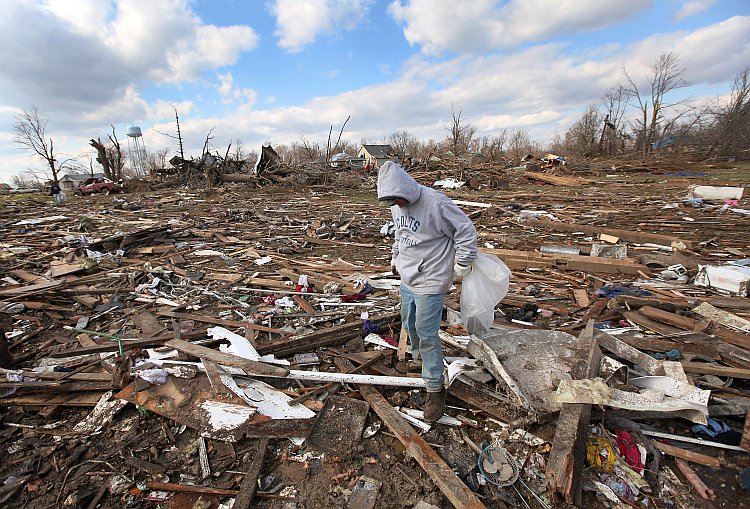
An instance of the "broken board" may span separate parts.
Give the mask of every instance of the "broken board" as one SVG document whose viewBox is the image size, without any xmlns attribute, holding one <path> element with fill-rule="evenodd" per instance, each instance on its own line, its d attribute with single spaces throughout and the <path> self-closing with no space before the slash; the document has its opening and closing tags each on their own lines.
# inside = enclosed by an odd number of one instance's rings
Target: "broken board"
<svg viewBox="0 0 750 509">
<path fill-rule="evenodd" d="M 355 451 L 366 422 L 369 406 L 367 402 L 346 397 L 332 396 L 327 399 L 325 405 L 318 415 L 316 420 L 306 440 L 309 446 L 328 455 L 346 459 Z"/>
<path fill-rule="evenodd" d="M 136 391 L 135 382 L 129 385 L 115 396 L 122 399 L 197 430 L 202 436 L 223 441 L 235 442 L 242 438 L 247 427 L 257 422 L 268 420 L 268 417 L 256 416 L 257 410 L 236 397 L 218 399 L 213 396 L 212 389 L 206 377 L 201 376 L 190 379 L 178 379 L 169 376 L 165 384 L 151 386 L 144 390 Z"/>
</svg>

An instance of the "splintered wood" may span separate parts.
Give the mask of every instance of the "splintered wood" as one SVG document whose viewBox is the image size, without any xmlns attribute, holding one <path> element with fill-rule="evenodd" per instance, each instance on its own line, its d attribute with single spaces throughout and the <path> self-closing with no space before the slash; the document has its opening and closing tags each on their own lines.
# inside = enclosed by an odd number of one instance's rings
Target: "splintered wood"
<svg viewBox="0 0 750 509">
<path fill-rule="evenodd" d="M 461 324 L 461 279 L 447 292 L 440 336 L 449 384 L 446 414 L 436 423 L 423 421 L 422 366 L 401 323 L 399 277 L 390 271 L 393 229 L 391 211 L 376 206 L 376 177 L 359 170 L 287 165 L 267 151 L 260 174 L 226 173 L 226 162 L 205 173 L 190 165 L 178 190 L 162 183 L 142 192 L 74 198 L 57 208 L 46 195 L 5 200 L 0 235 L 0 404 L 4 411 L 0 442 L 9 459 L 0 466 L 0 505 L 14 500 L 27 507 L 158 505 L 252 506 L 260 498 L 303 507 L 387 507 L 396 493 L 405 507 L 477 507 L 596 506 L 595 494 L 580 489 L 585 483 L 607 496 L 618 481 L 603 459 L 586 453 L 587 439 L 598 438 L 636 492 L 616 504 L 667 506 L 677 494 L 685 507 L 700 507 L 672 472 L 683 475 L 701 496 L 734 499 L 737 490 L 707 469 L 736 467 L 750 446 L 750 307 L 745 296 L 750 224 L 747 192 L 738 203 L 684 201 L 689 185 L 742 186 L 748 179 L 738 168 L 717 162 L 699 165 L 678 154 L 646 161 L 544 158 L 477 162 L 440 156 L 413 165 L 409 171 L 421 184 L 439 186 L 477 226 L 479 251 L 500 257 L 511 270 L 508 292 L 496 307 L 492 331 L 471 336 Z M 514 487 L 493 485 L 493 462 L 477 464 L 479 445 L 502 442 L 520 468 Z M 726 441 L 741 433 L 739 444 L 727 445 L 690 427 L 699 422 Z M 641 445 L 650 453 L 643 477 L 638 472 Z M 374 383 L 395 383 L 381 392 Z M 223 187 L 198 189 L 207 182 Z"/>
</svg>

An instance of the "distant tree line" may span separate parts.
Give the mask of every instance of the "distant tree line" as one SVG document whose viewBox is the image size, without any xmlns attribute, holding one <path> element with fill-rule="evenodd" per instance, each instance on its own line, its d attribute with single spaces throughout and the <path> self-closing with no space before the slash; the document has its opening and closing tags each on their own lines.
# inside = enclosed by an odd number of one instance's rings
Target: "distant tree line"
<svg viewBox="0 0 750 509">
<path fill-rule="evenodd" d="M 490 135 L 478 136 L 476 127 L 469 123 L 461 111 L 451 107 L 452 119 L 445 127 L 446 135 L 441 139 L 421 140 L 406 130 L 398 130 L 380 140 L 362 139 L 360 144 L 389 144 L 398 157 L 411 157 L 413 161 L 426 161 L 433 157 L 480 158 L 490 161 L 505 161 L 544 151 L 571 156 L 630 156 L 646 158 L 663 150 L 693 150 L 700 158 L 731 157 L 742 159 L 750 158 L 750 65 L 736 75 L 728 95 L 700 104 L 692 98 L 682 96 L 678 91 L 690 85 L 676 52 L 664 52 L 650 66 L 648 74 L 639 80 L 623 68 L 623 79 L 608 89 L 598 102 L 590 104 L 563 134 L 556 133 L 546 145 L 533 140 L 526 129 L 499 129 Z M 57 180 L 60 172 L 94 173 L 100 169 L 112 180 L 135 175 L 119 142 L 113 126 L 105 141 L 91 139 L 90 144 L 96 151 L 95 156 L 71 157 L 60 161 L 52 138 L 47 135 L 48 118 L 36 107 L 15 116 L 13 128 L 15 143 L 45 163 L 39 168 L 30 168 L 12 180 L 16 187 L 39 187 L 47 180 Z M 303 164 L 307 162 L 330 162 L 333 155 L 342 152 L 355 156 L 360 146 L 342 138 L 346 121 L 334 141 L 332 125 L 327 143 L 314 142 L 302 131 L 298 141 L 273 146 L 277 152 L 288 164 Z M 238 138 L 229 143 L 223 158 L 250 166 L 257 158 L 258 151 L 248 150 Z M 146 171 L 167 167 L 170 149 L 149 151 L 146 158 Z M 206 137 L 203 152 L 208 152 L 213 128 Z M 182 142 L 177 119 L 177 136 L 167 135 Z"/>
</svg>

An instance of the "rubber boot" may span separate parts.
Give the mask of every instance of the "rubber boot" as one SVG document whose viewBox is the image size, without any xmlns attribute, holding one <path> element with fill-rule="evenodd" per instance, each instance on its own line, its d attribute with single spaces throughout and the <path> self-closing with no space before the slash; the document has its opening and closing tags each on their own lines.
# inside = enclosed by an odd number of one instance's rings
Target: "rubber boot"
<svg viewBox="0 0 750 509">
<path fill-rule="evenodd" d="M 427 422 L 434 422 L 438 420 L 444 415 L 447 391 L 444 387 L 440 392 L 428 392 L 423 407 L 424 420 Z"/>
</svg>

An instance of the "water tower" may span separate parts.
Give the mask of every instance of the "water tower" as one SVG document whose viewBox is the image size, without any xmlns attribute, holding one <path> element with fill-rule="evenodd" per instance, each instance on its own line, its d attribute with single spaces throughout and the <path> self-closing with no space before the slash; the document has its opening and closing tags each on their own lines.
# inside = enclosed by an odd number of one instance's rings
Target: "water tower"
<svg viewBox="0 0 750 509">
<path fill-rule="evenodd" d="M 126 131 L 128 139 L 128 151 L 131 162 L 131 165 L 137 176 L 145 176 L 147 172 L 146 169 L 147 165 L 146 156 L 146 151 L 142 136 L 141 128 L 137 126 L 131 125 Z"/>
</svg>

